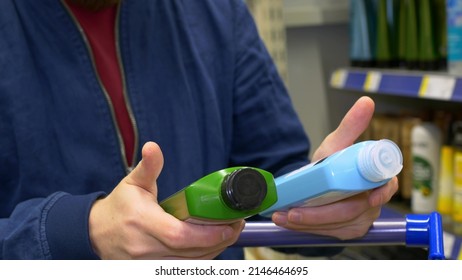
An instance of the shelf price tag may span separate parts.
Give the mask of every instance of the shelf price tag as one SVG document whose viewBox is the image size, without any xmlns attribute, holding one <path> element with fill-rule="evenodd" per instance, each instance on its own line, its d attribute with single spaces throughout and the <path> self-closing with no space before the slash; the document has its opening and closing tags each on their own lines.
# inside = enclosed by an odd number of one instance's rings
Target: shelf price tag
<svg viewBox="0 0 462 280">
<path fill-rule="evenodd" d="M 330 83 L 332 87 L 337 88 L 344 88 L 348 76 L 348 72 L 347 71 L 343 69 L 338 69 L 340 70 L 336 70 L 331 77 L 331 79 Z"/>
<path fill-rule="evenodd" d="M 373 71 L 369 71 L 367 74 L 363 88 L 365 91 L 372 92 L 377 92 L 381 82 L 382 76 L 383 75 L 379 72 Z"/>
<path fill-rule="evenodd" d="M 450 100 L 452 96 L 456 81 L 455 77 L 451 77 L 432 75 L 424 75 L 422 79 L 421 85 L 419 91 L 419 97 L 438 99 L 445 100 Z"/>
</svg>

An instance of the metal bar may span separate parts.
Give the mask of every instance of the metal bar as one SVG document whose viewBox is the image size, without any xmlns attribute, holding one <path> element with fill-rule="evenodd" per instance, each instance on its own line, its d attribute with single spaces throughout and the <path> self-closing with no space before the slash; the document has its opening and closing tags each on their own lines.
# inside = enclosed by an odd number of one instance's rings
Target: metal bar
<svg viewBox="0 0 462 280">
<path fill-rule="evenodd" d="M 349 240 L 342 240 L 331 237 L 312 234 L 289 230 L 278 226 L 271 222 L 248 222 L 245 227 L 238 240 L 233 246 L 238 247 L 258 247 L 262 246 L 275 247 L 305 247 L 348 246 L 399 245 L 406 245 L 406 219 L 384 219 L 375 221 L 366 235 L 361 238 Z"/>
</svg>

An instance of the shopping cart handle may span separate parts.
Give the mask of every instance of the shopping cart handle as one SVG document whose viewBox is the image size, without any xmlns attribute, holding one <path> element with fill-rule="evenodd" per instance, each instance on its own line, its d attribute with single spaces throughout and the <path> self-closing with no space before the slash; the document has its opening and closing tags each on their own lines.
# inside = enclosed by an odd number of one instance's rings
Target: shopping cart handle
<svg viewBox="0 0 462 280">
<path fill-rule="evenodd" d="M 361 238 L 346 240 L 342 240 L 331 237 L 300 232 L 286 229 L 278 226 L 271 222 L 247 222 L 245 227 L 234 247 L 258 247 L 262 246 L 269 247 L 315 247 L 352 246 L 357 245 L 366 246 L 399 245 L 428 248 L 429 253 L 428 258 L 433 260 L 444 259 L 443 236 L 441 217 L 439 213 L 435 212 L 429 214 L 408 214 L 405 218 L 383 219 L 382 218 L 375 221 L 369 231 Z"/>
<path fill-rule="evenodd" d="M 441 215 L 436 212 L 429 214 L 408 214 L 406 217 L 406 246 L 419 246 L 428 248 L 428 258 L 432 260 L 445 260 L 444 251 L 442 221 Z"/>
</svg>

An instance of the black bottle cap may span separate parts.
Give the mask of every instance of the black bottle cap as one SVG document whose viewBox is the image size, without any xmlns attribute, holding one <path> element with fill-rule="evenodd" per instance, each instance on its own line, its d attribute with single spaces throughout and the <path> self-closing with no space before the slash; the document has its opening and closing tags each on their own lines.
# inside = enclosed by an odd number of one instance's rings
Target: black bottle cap
<svg viewBox="0 0 462 280">
<path fill-rule="evenodd" d="M 226 176 L 222 184 L 221 191 L 224 202 L 231 208 L 237 210 L 254 210 L 260 206 L 265 198 L 267 193 L 267 184 L 265 179 L 261 173 L 254 169 L 250 168 L 242 168 L 234 171 Z"/>
</svg>

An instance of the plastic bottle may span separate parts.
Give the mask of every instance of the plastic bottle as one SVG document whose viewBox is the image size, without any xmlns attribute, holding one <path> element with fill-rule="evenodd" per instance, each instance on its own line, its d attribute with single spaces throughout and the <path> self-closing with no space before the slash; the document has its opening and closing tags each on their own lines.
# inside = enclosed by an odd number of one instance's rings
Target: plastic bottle
<svg viewBox="0 0 462 280">
<path fill-rule="evenodd" d="M 359 142 L 334 154 L 275 179 L 278 201 L 272 206 L 260 214 L 269 217 L 276 211 L 286 211 L 294 207 L 304 207 L 317 206 L 330 203 L 382 185 L 387 182 L 401 171 L 403 158 L 400 149 L 393 141 L 386 139 L 380 140 L 370 140 Z"/>
<path fill-rule="evenodd" d="M 424 70 L 436 70 L 438 67 L 439 61 L 436 43 L 434 20 L 434 16 L 435 12 L 432 4 L 432 0 L 420 0 L 418 5 L 419 11 L 418 22 L 419 20 L 419 37 L 418 35 L 419 43 L 419 69 Z"/>
<path fill-rule="evenodd" d="M 448 50 L 447 41 L 447 29 L 446 0 L 434 0 L 434 7 L 435 11 L 434 13 L 435 35 L 436 45 L 439 61 L 438 65 L 438 69 L 445 70 L 447 69 L 447 48 Z"/>
<path fill-rule="evenodd" d="M 233 167 L 214 172 L 198 180 L 162 201 L 160 205 L 164 210 L 179 219 L 187 222 L 199 224 L 226 224 L 255 215 L 271 206 L 277 201 L 277 197 L 274 179 L 272 174 L 266 171 L 260 169 L 247 167 Z"/>
<path fill-rule="evenodd" d="M 416 0 L 402 0 L 406 2 L 405 8 L 406 12 L 405 14 L 406 18 L 405 26 L 406 30 L 405 45 L 406 45 L 405 54 L 405 63 L 407 69 L 418 69 L 419 53 L 418 26 L 417 9 L 417 5 Z"/>
<path fill-rule="evenodd" d="M 377 13 L 377 42 L 376 63 L 377 67 L 382 68 L 387 68 L 392 67 L 394 58 L 393 56 L 392 45 L 391 30 L 392 24 L 389 20 L 388 9 L 388 0 L 379 0 L 378 4 Z"/>
<path fill-rule="evenodd" d="M 372 1 L 362 0 L 351 0 L 350 11 L 350 34 L 351 38 L 350 43 L 350 64 L 354 67 L 369 67 L 373 66 L 375 57 L 375 41 L 376 34 L 375 25 L 376 27 L 375 18 L 371 16 L 371 12 L 374 7 Z"/>
<path fill-rule="evenodd" d="M 462 75 L 462 0 L 447 0 L 447 28 L 448 60 L 448 69 L 449 73 L 456 75 Z"/>
<path fill-rule="evenodd" d="M 441 129 L 432 122 L 423 122 L 413 127 L 411 134 L 411 150 L 413 161 L 413 189 L 411 199 L 411 208 L 414 213 L 428 213 L 436 210 L 437 196 L 438 196 L 437 189 L 438 182 L 441 145 Z"/>
<path fill-rule="evenodd" d="M 437 210 L 442 216 L 444 224 L 450 224 L 452 219 L 453 211 L 453 188 L 454 180 L 454 152 L 455 148 L 453 142 L 453 138 L 452 127 L 453 126 L 449 125 L 446 130 L 445 137 L 441 149 L 440 157 L 439 174 L 438 191 Z M 447 123 L 451 124 L 450 119 Z"/>
<path fill-rule="evenodd" d="M 397 42 L 397 52 L 398 66 L 401 68 L 406 68 L 406 55 L 407 43 L 406 45 L 407 37 L 407 33 L 406 35 L 407 29 L 406 25 L 407 23 L 407 0 L 400 0 L 399 3 L 398 13 Z"/>
<path fill-rule="evenodd" d="M 377 29 L 376 58 L 376 66 L 379 68 L 392 68 L 398 66 L 397 49 L 398 51 L 398 15 L 399 3 L 395 0 L 379 0 L 377 8 Z"/>
<path fill-rule="evenodd" d="M 454 233 L 461 235 L 462 233 L 462 121 L 457 121 L 453 123 L 454 142 L 453 140 L 454 152 L 454 159 L 453 163 L 454 167 L 453 191 L 452 218 L 454 225 Z"/>
</svg>

